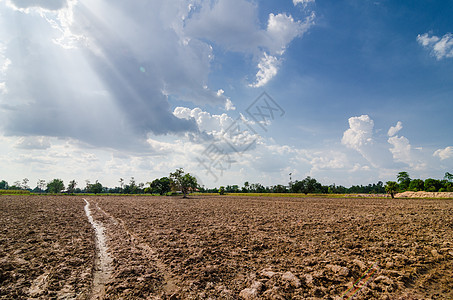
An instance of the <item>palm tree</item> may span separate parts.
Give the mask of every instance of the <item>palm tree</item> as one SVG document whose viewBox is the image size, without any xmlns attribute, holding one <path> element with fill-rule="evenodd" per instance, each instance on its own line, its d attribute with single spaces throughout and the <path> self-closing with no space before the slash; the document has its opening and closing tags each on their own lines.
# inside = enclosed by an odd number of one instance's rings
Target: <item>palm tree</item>
<svg viewBox="0 0 453 300">
<path fill-rule="evenodd" d="M 393 181 L 387 181 L 385 187 L 386 192 L 390 194 L 392 199 L 394 198 L 394 194 L 398 191 L 398 183 L 397 183 Z"/>
</svg>

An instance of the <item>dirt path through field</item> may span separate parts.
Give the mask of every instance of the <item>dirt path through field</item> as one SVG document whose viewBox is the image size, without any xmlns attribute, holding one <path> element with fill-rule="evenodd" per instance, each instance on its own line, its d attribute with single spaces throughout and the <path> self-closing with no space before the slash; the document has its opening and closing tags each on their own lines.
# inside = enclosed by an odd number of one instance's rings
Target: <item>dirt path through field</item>
<svg viewBox="0 0 453 300">
<path fill-rule="evenodd" d="M 178 287 L 167 265 L 165 264 L 159 259 L 157 251 L 156 251 L 128 228 L 123 220 L 115 217 L 105 211 L 100 207 L 96 201 L 96 209 L 109 219 L 108 224 L 114 224 L 117 233 L 119 231 L 126 234 L 127 236 L 126 240 L 130 241 L 129 247 L 135 248 L 141 252 L 143 257 L 148 261 L 153 262 L 154 266 L 158 269 L 159 273 L 163 275 L 163 284 L 162 288 L 164 292 L 164 294 L 170 296 L 177 292 Z"/>
<path fill-rule="evenodd" d="M 108 248 L 106 244 L 106 238 L 104 232 L 104 228 L 101 222 L 95 221 L 91 213 L 90 207 L 90 203 L 85 199 L 84 200 L 86 203 L 85 207 L 85 212 L 88 218 L 88 219 L 95 231 L 96 249 L 97 250 L 95 262 L 95 267 L 93 277 L 93 282 L 91 299 L 103 299 L 105 294 L 105 290 L 106 284 L 110 278 L 112 269 L 111 268 L 112 260 L 108 252 Z"/>
</svg>

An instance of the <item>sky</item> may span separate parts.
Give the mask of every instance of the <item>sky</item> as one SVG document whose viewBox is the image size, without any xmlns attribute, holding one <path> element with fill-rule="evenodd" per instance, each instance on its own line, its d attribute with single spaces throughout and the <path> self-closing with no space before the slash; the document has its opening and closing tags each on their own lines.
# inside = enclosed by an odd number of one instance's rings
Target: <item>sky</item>
<svg viewBox="0 0 453 300">
<path fill-rule="evenodd" d="M 0 179 L 13 183 L 28 178 L 30 188 L 35 187 L 38 180 L 62 179 L 66 183 L 75 179 L 83 189 L 87 180 L 111 187 L 119 186 L 120 178 L 146 183 L 181 168 L 195 176 L 201 185 L 209 188 L 236 184 L 242 187 L 245 181 L 266 186 L 282 184 L 312 176 L 322 183 L 348 186 L 394 180 L 398 172 L 407 171 L 412 178 L 441 178 L 453 169 L 453 1 L 284 0 L 280 1 L 234 0 L 0 0 Z"/>
</svg>

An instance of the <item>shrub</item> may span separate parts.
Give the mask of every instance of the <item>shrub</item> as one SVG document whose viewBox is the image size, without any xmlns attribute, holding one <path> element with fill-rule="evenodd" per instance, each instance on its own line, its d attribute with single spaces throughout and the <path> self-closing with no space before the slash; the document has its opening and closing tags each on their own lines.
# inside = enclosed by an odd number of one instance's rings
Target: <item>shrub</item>
<svg viewBox="0 0 453 300">
<path fill-rule="evenodd" d="M 219 193 L 220 195 L 224 195 L 225 193 L 225 187 L 223 186 L 222 185 L 219 189 Z"/>
</svg>

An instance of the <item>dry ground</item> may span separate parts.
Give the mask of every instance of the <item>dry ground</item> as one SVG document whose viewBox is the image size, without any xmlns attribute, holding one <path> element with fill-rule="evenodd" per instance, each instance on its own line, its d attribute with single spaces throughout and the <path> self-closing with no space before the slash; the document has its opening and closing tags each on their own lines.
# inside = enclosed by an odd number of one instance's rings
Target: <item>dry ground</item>
<svg viewBox="0 0 453 300">
<path fill-rule="evenodd" d="M 28 299 L 32 298 L 49 299 L 86 299 L 90 294 L 92 278 L 92 269 L 94 258 L 94 236 L 93 231 L 85 216 L 84 207 L 84 202 L 81 198 L 38 196 L 4 196 L 0 197 L 0 299 Z"/>
<path fill-rule="evenodd" d="M 106 298 L 193 299 L 339 299 L 374 264 L 373 275 L 359 282 L 368 284 L 356 294 L 354 299 L 453 299 L 453 200 L 286 198 L 263 198 L 224 196 L 209 197 L 193 196 L 189 199 L 169 197 L 103 197 L 86 197 L 90 203 L 93 217 L 104 225 L 109 249 L 113 262 L 111 279 L 106 288 Z M 84 214 L 82 197 L 18 197 L 0 196 L 0 296 L 4 298 L 20 295 L 26 298 L 35 297 L 88 298 L 94 256 L 93 231 Z"/>
</svg>

